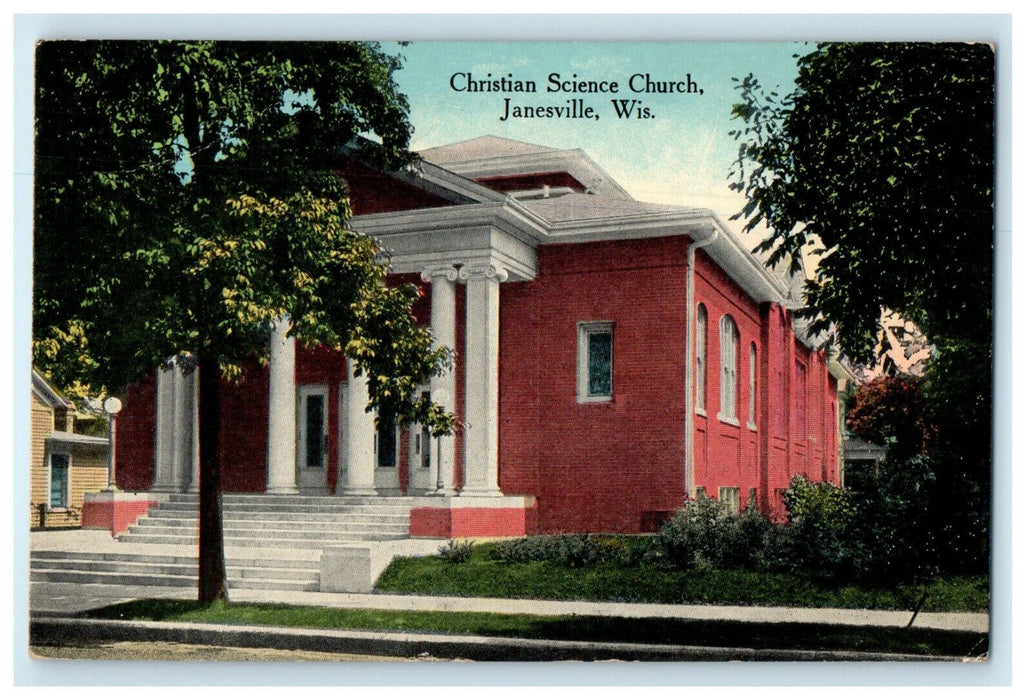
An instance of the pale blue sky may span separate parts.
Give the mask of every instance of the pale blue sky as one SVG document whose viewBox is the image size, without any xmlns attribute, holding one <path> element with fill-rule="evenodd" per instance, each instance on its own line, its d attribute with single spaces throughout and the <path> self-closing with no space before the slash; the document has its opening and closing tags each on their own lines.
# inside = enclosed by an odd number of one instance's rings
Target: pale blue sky
<svg viewBox="0 0 1033 700">
<path fill-rule="evenodd" d="M 646 201 L 708 207 L 727 217 L 739 209 L 742 200 L 727 188 L 727 174 L 738 147 L 731 136 L 730 106 L 739 99 L 732 80 L 753 72 L 766 86 L 790 89 L 796 74 L 795 54 L 807 49 L 806 45 L 785 43 L 506 43 L 430 43 L 413 43 L 398 49 L 406 61 L 396 80 L 409 98 L 414 129 L 412 148 L 421 149 L 490 134 L 560 148 L 582 148 L 636 198 Z M 500 119 L 507 95 L 517 104 L 563 105 L 567 99 L 582 97 L 599 115 L 599 119 Z M 449 79 L 456 73 L 472 73 L 476 79 L 505 76 L 537 82 L 537 94 L 467 93 L 452 90 Z M 558 72 L 565 79 L 576 73 L 579 79 L 617 81 L 619 94 L 578 95 L 546 92 L 549 74 Z M 632 93 L 627 82 L 633 74 L 649 74 L 652 80 L 682 80 L 689 74 L 703 94 L 645 95 Z M 617 119 L 610 100 L 640 98 L 656 117 L 650 119 Z"/>
</svg>

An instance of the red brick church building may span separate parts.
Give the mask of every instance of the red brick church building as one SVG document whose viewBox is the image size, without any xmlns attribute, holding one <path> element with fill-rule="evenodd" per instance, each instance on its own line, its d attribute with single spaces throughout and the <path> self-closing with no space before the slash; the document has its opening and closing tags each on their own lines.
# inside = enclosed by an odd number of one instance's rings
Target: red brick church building
<svg viewBox="0 0 1033 700">
<path fill-rule="evenodd" d="M 305 349 L 273 327 L 269 367 L 249 367 L 241 383 L 224 388 L 222 437 L 223 488 L 227 492 L 408 497 L 411 535 L 441 537 L 599 531 L 634 532 L 653 529 L 688 498 L 704 493 L 738 510 L 752 503 L 769 516 L 780 514 L 780 492 L 794 475 L 838 483 L 840 437 L 837 380 L 843 370 L 794 325 L 789 281 L 765 268 L 710 210 L 638 202 L 580 150 L 559 150 L 490 136 L 425 151 L 420 169 L 386 174 L 347 157 L 342 168 L 350 186 L 355 229 L 377 237 L 390 253 L 392 274 L 421 288 L 414 315 L 458 355 L 453 373 L 433 379 L 423 391 L 459 415 L 465 428 L 454 437 L 433 439 L 420 426 L 375 428 L 362 379 L 352 378 L 347 360 L 325 349 Z M 197 488 L 196 380 L 194 376 L 169 369 L 129 389 L 117 434 L 118 482 L 122 489 L 155 493 L 187 492 Z"/>
</svg>

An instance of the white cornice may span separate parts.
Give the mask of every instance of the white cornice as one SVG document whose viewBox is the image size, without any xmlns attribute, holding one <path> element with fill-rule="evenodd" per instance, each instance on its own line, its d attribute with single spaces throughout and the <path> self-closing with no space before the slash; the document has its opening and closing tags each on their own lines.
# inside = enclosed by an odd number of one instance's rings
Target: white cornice
<svg viewBox="0 0 1033 700">
<path fill-rule="evenodd" d="M 42 401 L 52 408 L 58 407 L 67 408 L 73 407 L 73 404 L 64 397 L 46 381 L 39 371 L 33 368 L 31 385 L 33 393 Z"/>
<path fill-rule="evenodd" d="M 784 281 L 775 277 L 743 247 L 724 223 L 708 210 L 692 209 L 613 216 L 551 224 L 513 199 L 503 201 L 366 215 L 351 219 L 352 228 L 379 239 L 392 256 L 393 267 L 417 272 L 431 265 L 461 262 L 484 264 L 496 263 L 514 271 L 520 279 L 532 279 L 538 274 L 534 251 L 540 245 L 638 239 L 682 235 L 698 240 L 717 229 L 719 237 L 705 250 L 740 286 L 753 300 L 787 304 L 789 290 Z M 507 247 L 504 239 L 489 240 L 493 232 L 512 239 L 515 245 Z"/>
<path fill-rule="evenodd" d="M 415 165 L 413 169 L 395 173 L 395 177 L 403 181 L 459 204 L 466 200 L 480 203 L 491 202 L 502 202 L 506 200 L 506 196 L 467 178 L 424 160 Z"/>
</svg>

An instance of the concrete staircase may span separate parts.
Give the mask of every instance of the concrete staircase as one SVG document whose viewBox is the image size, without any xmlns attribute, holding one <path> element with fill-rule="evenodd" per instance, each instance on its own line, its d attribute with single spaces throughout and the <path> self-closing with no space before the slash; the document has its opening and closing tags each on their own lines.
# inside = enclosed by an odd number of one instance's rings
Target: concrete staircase
<svg viewBox="0 0 1033 700">
<path fill-rule="evenodd" d="M 403 497 L 282 496 L 259 494 L 225 494 L 223 498 L 223 533 L 225 546 L 245 548 L 322 549 L 327 546 L 346 542 L 400 539 L 407 537 L 409 530 L 409 513 L 413 500 Z M 198 505 L 196 496 L 176 493 L 118 537 L 120 542 L 143 544 L 166 544 L 197 545 Z"/>
<path fill-rule="evenodd" d="M 197 588 L 197 555 L 187 556 L 118 552 L 34 551 L 30 558 L 30 580 L 34 582 L 95 584 L 129 586 L 149 586 Z M 319 591 L 320 563 L 318 559 L 254 558 L 227 557 L 226 565 L 229 590 L 246 589 L 292 591 Z"/>
<path fill-rule="evenodd" d="M 320 559 L 324 547 L 407 539 L 409 530 L 409 511 L 415 499 L 403 497 L 354 497 L 246 494 L 223 495 L 223 531 L 229 588 L 292 591 L 320 591 Z M 197 495 L 175 494 L 154 508 L 136 524 L 98 551 L 32 550 L 30 561 L 30 580 L 34 582 L 100 584 L 194 588 L 197 580 L 198 507 Z"/>
</svg>

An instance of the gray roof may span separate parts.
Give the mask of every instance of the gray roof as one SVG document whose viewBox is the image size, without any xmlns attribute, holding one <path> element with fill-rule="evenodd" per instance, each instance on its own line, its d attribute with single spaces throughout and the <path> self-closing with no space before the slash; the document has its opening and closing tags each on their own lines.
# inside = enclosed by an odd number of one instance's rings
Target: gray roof
<svg viewBox="0 0 1033 700">
<path fill-rule="evenodd" d="M 567 222 L 651 214 L 673 213 L 694 214 L 704 214 L 710 211 L 705 209 L 663 204 L 646 203 L 630 199 L 600 195 L 569 193 L 561 196 L 520 200 L 520 204 L 552 224 L 557 224 Z"/>
<path fill-rule="evenodd" d="M 550 152 L 558 150 L 554 148 L 495 136 L 483 136 L 456 143 L 420 150 L 420 155 L 429 162 L 444 165 L 449 163 L 490 158 L 502 158 L 521 155 Z"/>
</svg>

